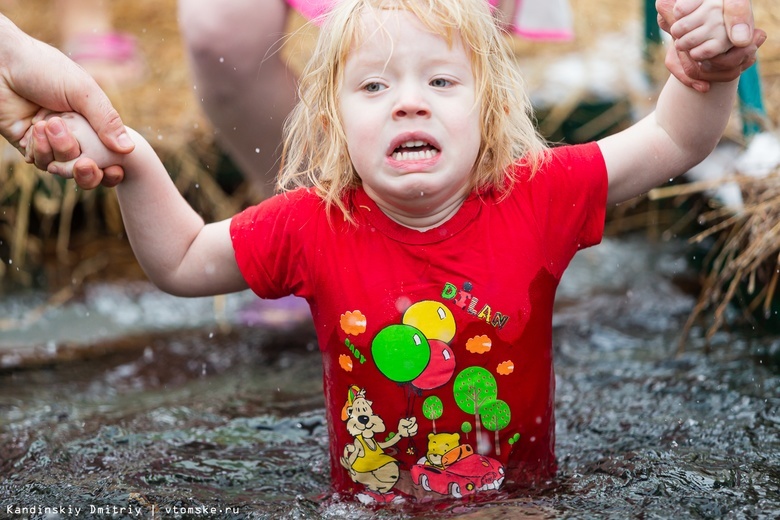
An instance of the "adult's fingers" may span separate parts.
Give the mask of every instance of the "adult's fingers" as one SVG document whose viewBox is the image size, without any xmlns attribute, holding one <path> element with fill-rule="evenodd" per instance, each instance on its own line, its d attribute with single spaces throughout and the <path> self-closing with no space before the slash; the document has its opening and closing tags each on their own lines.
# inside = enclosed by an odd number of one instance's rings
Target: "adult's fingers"
<svg viewBox="0 0 780 520">
<path fill-rule="evenodd" d="M 724 14 L 724 20 L 729 38 L 734 45 L 741 47 L 750 45 L 754 40 L 754 17 L 750 0 L 724 0 L 723 8 Z"/>
<path fill-rule="evenodd" d="M 77 158 L 81 152 L 79 144 L 75 137 L 71 134 L 61 118 L 57 117 L 53 117 L 46 122 L 45 127 L 45 134 L 51 149 L 53 160 L 62 162 L 66 162 Z M 40 123 L 35 125 L 36 130 Z"/>
<path fill-rule="evenodd" d="M 676 77 L 683 84 L 700 92 L 707 92 L 710 87 L 709 82 L 693 78 L 699 73 L 698 68 L 698 64 L 692 60 L 686 53 L 678 51 L 671 45 L 667 50 L 665 60 L 665 64 L 670 73 Z"/>
<path fill-rule="evenodd" d="M 122 167 L 117 165 L 107 167 L 103 171 L 103 178 L 101 184 L 105 187 L 111 188 L 116 186 L 122 182 L 124 178 L 124 171 Z"/>
<path fill-rule="evenodd" d="M 671 26 L 675 23 L 676 19 L 674 14 L 675 0 L 656 0 L 656 8 L 658 15 L 658 23 L 661 29 L 670 34 Z"/>
<path fill-rule="evenodd" d="M 49 163 L 53 161 L 53 153 L 45 133 L 45 122 L 39 122 L 31 127 L 29 131 L 29 136 L 25 145 L 25 158 L 26 162 L 35 164 L 40 169 L 45 170 Z"/>
<path fill-rule="evenodd" d="M 90 190 L 99 187 L 103 179 L 103 172 L 92 159 L 84 157 L 77 160 L 73 166 L 73 177 L 76 183 L 81 189 Z"/>
<path fill-rule="evenodd" d="M 730 81 L 729 76 L 733 75 L 734 77 L 755 63 L 757 50 L 766 40 L 766 33 L 760 29 L 755 29 L 753 41 L 750 45 L 743 47 L 733 47 L 727 52 L 708 60 L 701 62 L 701 79 L 705 79 L 717 81 L 713 76 L 706 77 L 711 74 L 719 74 L 727 78 L 725 81 Z"/>
</svg>

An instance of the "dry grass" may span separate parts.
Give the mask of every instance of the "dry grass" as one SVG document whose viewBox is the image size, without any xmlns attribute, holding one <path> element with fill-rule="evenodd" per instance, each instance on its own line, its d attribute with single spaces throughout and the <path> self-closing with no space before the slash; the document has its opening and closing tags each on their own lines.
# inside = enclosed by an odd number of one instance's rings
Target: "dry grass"
<svg viewBox="0 0 780 520">
<path fill-rule="evenodd" d="M 0 154 L 0 259 L 0 278 L 30 285 L 42 265 L 48 282 L 61 290 L 64 285 L 72 285 L 95 274 L 107 277 L 107 266 L 125 265 L 124 274 L 137 272 L 137 267 L 128 257 L 116 201 L 111 190 L 80 191 L 21 162 L 16 151 L 8 146 Z M 230 195 L 221 190 L 214 177 L 219 158 L 208 123 L 202 115 L 193 91 L 176 21 L 176 0 L 111 0 L 117 28 L 136 35 L 148 66 L 144 82 L 131 87 L 106 89 L 126 122 L 146 136 L 172 171 L 180 189 L 206 218 L 221 218 L 231 214 L 248 202 L 242 188 Z M 714 235 L 720 245 L 712 262 L 714 268 L 705 275 L 703 295 L 688 324 L 688 328 L 710 308 L 713 312 L 710 334 L 722 327 L 727 304 L 745 287 L 752 296 L 750 306 L 768 309 L 777 285 L 780 218 L 780 189 L 776 175 L 766 180 L 741 180 L 747 209 L 742 215 L 731 215 L 716 211 L 694 216 L 712 226 L 695 240 Z M 621 33 L 641 27 L 643 11 L 642 0 L 570 0 L 575 14 L 575 41 L 561 44 L 537 43 L 519 40 L 512 42 L 519 57 L 541 65 L 562 54 L 589 52 L 605 34 Z M 780 28 L 780 15 L 770 10 L 772 0 L 755 0 L 756 23 L 771 35 L 759 55 L 769 124 L 780 121 L 780 41 L 774 28 Z M 0 8 L 25 31 L 53 45 L 58 45 L 57 21 L 51 14 L 53 0 L 0 0 Z M 295 34 L 284 51 L 293 69 L 299 69 L 311 44 L 311 31 L 299 31 L 302 19 L 293 16 L 289 27 Z M 561 119 L 583 101 L 584 93 L 577 93 L 550 114 Z M 735 117 L 725 135 L 732 140 L 741 140 L 740 123 Z M 646 102 L 646 93 L 626 93 L 632 104 Z M 656 76 L 665 74 L 658 59 L 649 74 Z M 538 64 L 526 71 L 529 78 L 544 72 Z M 561 124 L 556 120 L 541 121 L 549 127 Z M 635 215 L 625 214 L 627 228 Z"/>
</svg>

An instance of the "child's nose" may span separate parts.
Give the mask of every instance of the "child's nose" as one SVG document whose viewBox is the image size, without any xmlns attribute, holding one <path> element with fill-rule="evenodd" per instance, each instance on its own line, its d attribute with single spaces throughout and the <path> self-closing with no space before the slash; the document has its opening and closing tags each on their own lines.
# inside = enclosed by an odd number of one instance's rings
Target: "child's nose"
<svg viewBox="0 0 780 520">
<path fill-rule="evenodd" d="M 430 114 L 430 108 L 423 96 L 421 91 L 415 88 L 408 87 L 401 90 L 399 97 L 393 111 L 393 117 L 396 119 L 410 117 L 428 117 Z"/>
</svg>

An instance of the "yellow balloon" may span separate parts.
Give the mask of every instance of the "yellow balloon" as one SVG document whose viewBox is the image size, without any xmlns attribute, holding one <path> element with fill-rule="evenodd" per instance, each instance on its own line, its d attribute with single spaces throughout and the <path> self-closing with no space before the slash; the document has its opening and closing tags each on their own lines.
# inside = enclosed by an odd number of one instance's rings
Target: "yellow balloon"
<svg viewBox="0 0 780 520">
<path fill-rule="evenodd" d="M 413 326 L 419 330 L 430 340 L 437 340 L 448 343 L 453 339 L 456 331 L 456 326 L 454 318 L 450 310 L 440 302 L 429 300 L 425 300 L 416 303 L 410 306 L 403 315 L 402 324 Z"/>
</svg>

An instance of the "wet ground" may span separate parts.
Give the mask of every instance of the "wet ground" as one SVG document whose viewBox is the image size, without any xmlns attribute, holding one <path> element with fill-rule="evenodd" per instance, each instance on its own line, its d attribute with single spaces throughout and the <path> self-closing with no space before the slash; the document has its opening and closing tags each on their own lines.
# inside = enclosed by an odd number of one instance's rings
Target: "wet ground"
<svg viewBox="0 0 780 520">
<path fill-rule="evenodd" d="M 557 302 L 555 324 L 559 476 L 546 485 L 480 504 L 452 503 L 422 510 L 400 505 L 377 510 L 344 502 L 328 494 L 328 467 L 319 361 L 312 331 L 296 306 L 281 309 L 253 304 L 249 294 L 213 299 L 182 300 L 162 295 L 146 284 L 96 284 L 61 307 L 46 306 L 47 295 L 30 292 L 8 295 L 0 305 L 5 324 L 0 337 L 0 518 L 519 518 L 779 518 L 780 509 L 780 337 L 743 329 L 719 333 L 707 349 L 696 327 L 682 356 L 674 356 L 681 329 L 695 301 L 680 288 L 691 278 L 682 243 L 651 244 L 643 237 L 612 239 L 579 255 L 564 278 Z"/>
</svg>

